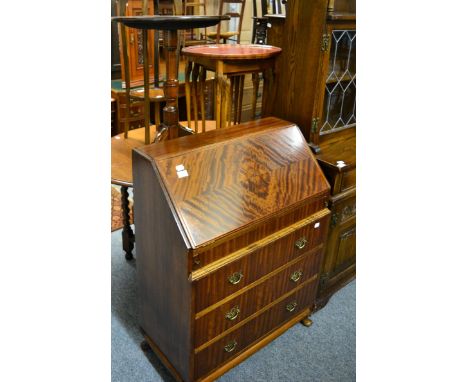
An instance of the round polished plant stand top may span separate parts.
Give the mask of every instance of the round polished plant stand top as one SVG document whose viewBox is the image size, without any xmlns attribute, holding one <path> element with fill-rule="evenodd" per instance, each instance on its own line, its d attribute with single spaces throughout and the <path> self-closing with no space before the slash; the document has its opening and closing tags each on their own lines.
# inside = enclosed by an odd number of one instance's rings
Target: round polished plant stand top
<svg viewBox="0 0 468 382">
<path fill-rule="evenodd" d="M 123 16 L 113 17 L 111 21 L 117 21 L 129 27 L 139 29 L 175 30 L 201 28 L 217 25 L 221 20 L 228 20 L 231 18 L 225 15 L 219 16 L 157 16 Z"/>
</svg>

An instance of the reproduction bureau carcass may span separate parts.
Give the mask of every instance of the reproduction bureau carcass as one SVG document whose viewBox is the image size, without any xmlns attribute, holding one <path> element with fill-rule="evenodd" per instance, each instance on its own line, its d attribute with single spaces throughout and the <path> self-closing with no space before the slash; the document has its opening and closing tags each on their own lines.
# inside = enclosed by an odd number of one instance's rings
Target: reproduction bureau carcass
<svg viewBox="0 0 468 382">
<path fill-rule="evenodd" d="M 139 298 L 139 322 L 148 344 L 178 381 L 212 381 L 270 342 L 298 322 L 311 325 L 310 316 L 315 302 L 318 280 L 330 215 L 327 205 L 330 187 L 298 127 L 292 123 L 270 117 L 226 128 L 141 147 L 133 151 L 133 167 L 135 198 L 136 257 Z"/>
</svg>

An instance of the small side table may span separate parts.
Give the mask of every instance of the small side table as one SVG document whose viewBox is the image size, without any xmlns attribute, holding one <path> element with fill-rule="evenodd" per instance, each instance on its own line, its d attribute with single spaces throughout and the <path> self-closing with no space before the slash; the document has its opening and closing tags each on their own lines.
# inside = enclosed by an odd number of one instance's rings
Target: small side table
<svg viewBox="0 0 468 382">
<path fill-rule="evenodd" d="M 126 260 L 133 259 L 132 251 L 134 246 L 135 237 L 130 225 L 129 218 L 128 187 L 133 187 L 132 168 L 132 149 L 156 141 L 178 138 L 178 109 L 177 105 L 179 89 L 177 56 L 178 42 L 178 30 L 207 27 L 215 25 L 222 20 L 228 20 L 230 16 L 123 16 L 112 18 L 112 20 L 121 23 L 123 28 L 128 27 L 143 30 L 144 91 L 143 95 L 144 103 L 145 127 L 131 132 L 121 134 L 111 139 L 112 170 L 111 183 L 122 186 L 122 207 L 124 216 L 124 227 L 122 233 L 123 244 Z M 150 129 L 149 121 L 150 103 L 150 96 L 148 46 L 148 31 L 153 29 L 164 31 L 163 48 L 166 54 L 166 80 L 163 88 L 166 105 L 163 109 L 163 122 L 154 129 Z"/>
<path fill-rule="evenodd" d="M 240 123 L 242 108 L 242 102 L 245 74 L 252 74 L 253 87 L 252 106 L 252 119 L 254 119 L 256 111 L 256 103 L 260 78 L 259 73 L 263 73 L 264 83 L 263 87 L 262 110 L 264 105 L 271 100 L 272 86 L 274 74 L 275 57 L 281 53 L 281 48 L 266 45 L 215 44 L 186 47 L 182 49 L 182 53 L 187 57 L 189 71 L 186 71 L 186 84 L 191 76 L 197 78 L 193 73 L 197 73 L 201 68 L 215 72 L 216 94 L 215 108 L 216 112 L 216 129 L 225 127 L 233 123 Z M 231 119 L 232 103 L 234 107 L 234 114 Z M 191 98 L 187 96 L 188 103 Z M 189 104 L 187 111 L 191 110 Z"/>
</svg>

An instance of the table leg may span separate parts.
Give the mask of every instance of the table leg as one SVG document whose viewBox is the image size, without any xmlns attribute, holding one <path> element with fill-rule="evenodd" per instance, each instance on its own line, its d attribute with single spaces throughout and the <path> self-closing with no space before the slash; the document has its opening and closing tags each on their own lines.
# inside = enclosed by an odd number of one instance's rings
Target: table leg
<svg viewBox="0 0 468 382">
<path fill-rule="evenodd" d="M 240 89 L 240 79 L 239 75 L 236 75 L 231 77 L 233 81 L 233 85 L 234 89 L 233 94 L 234 95 L 233 100 L 234 105 L 233 120 L 233 124 L 238 124 L 237 118 L 238 114 L 239 97 Z"/>
<path fill-rule="evenodd" d="M 253 91 L 252 98 L 252 102 L 251 106 L 252 110 L 252 119 L 253 121 L 256 117 L 256 110 L 258 94 L 259 86 L 259 74 L 260 73 L 256 72 L 252 74 Z"/>
<path fill-rule="evenodd" d="M 264 111 L 268 108 L 266 106 L 269 102 L 273 101 L 274 96 L 273 93 L 273 89 L 274 73 L 273 68 L 268 68 L 263 71 L 263 84 L 262 107 L 262 117 L 263 117 L 267 116 Z"/>
<path fill-rule="evenodd" d="M 236 120 L 237 118 L 237 124 L 240 124 L 241 122 L 242 115 L 243 99 L 244 83 L 245 75 L 241 75 L 239 79 L 239 95 L 238 102 L 237 115 Z"/>
<path fill-rule="evenodd" d="M 222 61 L 218 61 L 216 64 L 215 81 L 216 85 L 216 103 L 215 107 L 216 119 L 216 129 L 221 128 L 222 108 L 223 89 L 224 81 L 224 74 L 223 65 Z"/>
<path fill-rule="evenodd" d="M 222 91 L 221 106 L 221 125 L 220 123 L 221 128 L 224 128 L 228 126 L 228 108 L 229 96 L 230 92 L 229 89 L 229 85 L 227 77 L 223 75 L 221 78 L 221 87 Z"/>
<path fill-rule="evenodd" d="M 206 76 L 206 69 L 202 66 L 201 68 L 200 81 L 199 85 L 200 89 L 199 93 L 200 95 L 201 119 L 202 117 L 202 132 L 205 132 L 206 128 L 206 124 L 205 105 L 205 96 Z"/>
<path fill-rule="evenodd" d="M 122 239 L 123 249 L 125 252 L 125 259 L 129 260 L 133 259 L 132 251 L 134 247 L 135 236 L 131 227 L 130 222 L 130 215 L 128 187 L 122 186 L 121 189 L 121 202 L 123 217 L 123 224 L 124 224 L 122 232 Z"/>
</svg>

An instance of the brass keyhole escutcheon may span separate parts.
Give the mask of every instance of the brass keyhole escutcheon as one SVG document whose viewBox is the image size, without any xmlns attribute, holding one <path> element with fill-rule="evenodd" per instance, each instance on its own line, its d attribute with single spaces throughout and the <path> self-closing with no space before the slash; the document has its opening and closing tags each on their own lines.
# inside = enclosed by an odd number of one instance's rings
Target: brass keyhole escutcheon
<svg viewBox="0 0 468 382">
<path fill-rule="evenodd" d="M 229 275 L 228 280 L 231 284 L 235 285 L 239 283 L 243 277 L 243 274 L 240 272 L 234 272 L 230 277 Z"/>
<path fill-rule="evenodd" d="M 229 353 L 233 351 L 236 347 L 237 346 L 237 342 L 234 340 L 230 341 L 225 347 L 224 345 L 224 350 Z"/>
<path fill-rule="evenodd" d="M 303 273 L 303 272 L 299 270 L 300 271 L 297 271 L 293 272 L 290 278 L 290 280 L 294 282 L 298 282 L 300 279 Z"/>
<path fill-rule="evenodd" d="M 286 310 L 290 312 L 292 312 L 296 309 L 297 305 L 297 302 L 291 302 L 293 303 L 289 303 L 286 307 Z"/>
<path fill-rule="evenodd" d="M 240 312 L 240 308 L 237 306 L 235 306 L 225 315 L 226 319 L 233 321 L 234 320 L 237 318 Z"/>
<path fill-rule="evenodd" d="M 304 237 L 301 238 L 295 242 L 295 246 L 299 249 L 303 249 L 306 246 L 308 242 L 306 238 Z"/>
</svg>

